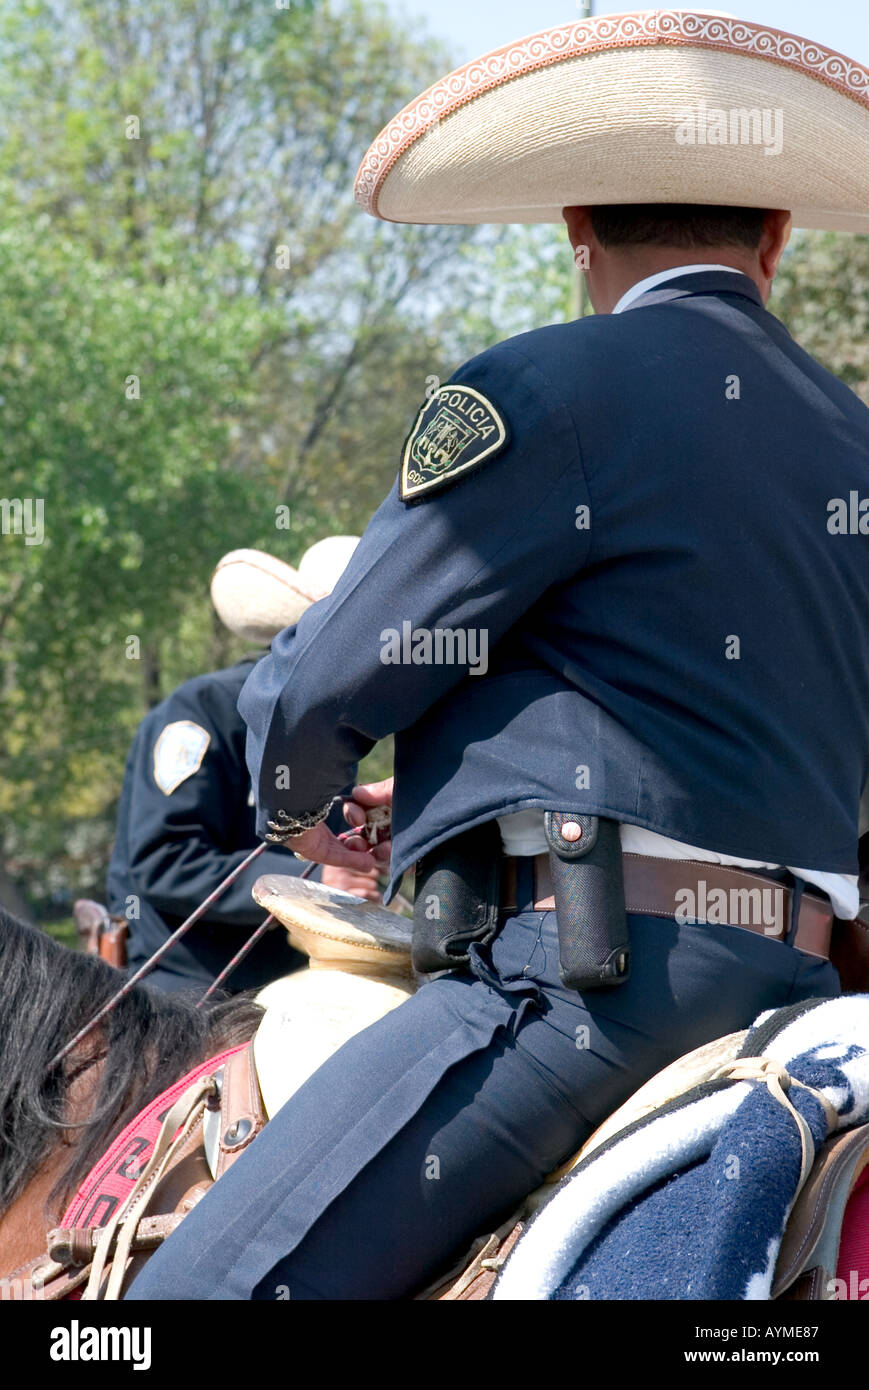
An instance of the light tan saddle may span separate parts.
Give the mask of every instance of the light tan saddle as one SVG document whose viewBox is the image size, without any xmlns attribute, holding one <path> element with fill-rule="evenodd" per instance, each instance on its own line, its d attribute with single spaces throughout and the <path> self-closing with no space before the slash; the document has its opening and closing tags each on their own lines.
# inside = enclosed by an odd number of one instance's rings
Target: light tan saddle
<svg viewBox="0 0 869 1390">
<path fill-rule="evenodd" d="M 256 998 L 267 1010 L 252 1045 L 258 1078 L 268 1115 L 273 1115 L 300 1086 L 347 1041 L 403 1002 L 416 990 L 410 958 L 410 922 L 391 912 L 341 891 L 288 876 L 264 875 L 254 885 L 253 898 L 285 926 L 292 944 L 308 956 L 309 967 L 267 985 Z"/>
</svg>

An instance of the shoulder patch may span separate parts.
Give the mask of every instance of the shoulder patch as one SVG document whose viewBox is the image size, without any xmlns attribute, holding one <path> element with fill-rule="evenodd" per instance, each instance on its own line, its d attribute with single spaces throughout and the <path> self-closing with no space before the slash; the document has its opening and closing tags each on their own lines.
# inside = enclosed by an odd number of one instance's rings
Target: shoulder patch
<svg viewBox="0 0 869 1390">
<path fill-rule="evenodd" d="M 402 500 L 410 500 L 424 493 L 439 489 L 501 450 L 508 441 L 506 422 L 491 401 L 471 387 L 457 384 L 441 387 L 421 410 L 404 447 L 401 470 L 400 493 Z"/>
<path fill-rule="evenodd" d="M 199 725 L 191 721 L 184 720 L 170 723 L 161 731 L 154 748 L 154 780 L 162 792 L 168 796 L 185 780 L 198 770 L 211 739 L 211 735 Z"/>
</svg>

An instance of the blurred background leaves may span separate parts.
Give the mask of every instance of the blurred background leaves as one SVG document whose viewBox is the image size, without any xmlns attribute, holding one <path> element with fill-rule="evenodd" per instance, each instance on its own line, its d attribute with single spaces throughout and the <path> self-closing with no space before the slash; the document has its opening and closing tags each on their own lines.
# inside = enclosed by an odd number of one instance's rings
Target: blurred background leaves
<svg viewBox="0 0 869 1390">
<path fill-rule="evenodd" d="M 361 215 L 351 197 L 355 171 L 371 139 L 403 104 L 451 66 L 451 55 L 414 22 L 398 20 L 373 0 L 293 0 L 285 9 L 257 0 L 0 0 L 0 497 L 45 499 L 45 543 L 27 546 L 22 535 L 0 535 L 0 901 L 33 918 L 63 913 L 78 893 L 101 895 L 127 747 L 143 713 L 185 678 L 228 663 L 241 653 L 211 612 L 207 586 L 215 561 L 229 548 L 259 545 L 295 563 L 309 543 L 328 532 L 361 531 L 393 481 L 401 445 L 433 375 L 445 381 L 460 363 L 501 338 L 571 315 L 572 259 L 561 228 L 394 227 Z M 806 347 L 867 398 L 869 239 L 799 234 L 787 254 L 771 306 Z M 370 774 L 388 775 L 388 749 L 379 749 Z M 290 506 L 290 529 L 275 525 L 279 505 Z"/>
</svg>

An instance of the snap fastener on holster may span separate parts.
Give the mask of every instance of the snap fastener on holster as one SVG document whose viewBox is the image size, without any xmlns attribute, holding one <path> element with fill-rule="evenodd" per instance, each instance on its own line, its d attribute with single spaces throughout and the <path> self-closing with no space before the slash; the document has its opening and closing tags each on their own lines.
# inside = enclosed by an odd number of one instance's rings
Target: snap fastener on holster
<svg viewBox="0 0 869 1390">
<path fill-rule="evenodd" d="M 253 1120 L 247 1115 L 234 1121 L 223 1136 L 222 1145 L 227 1148 L 237 1147 L 247 1139 L 253 1128 Z"/>
</svg>

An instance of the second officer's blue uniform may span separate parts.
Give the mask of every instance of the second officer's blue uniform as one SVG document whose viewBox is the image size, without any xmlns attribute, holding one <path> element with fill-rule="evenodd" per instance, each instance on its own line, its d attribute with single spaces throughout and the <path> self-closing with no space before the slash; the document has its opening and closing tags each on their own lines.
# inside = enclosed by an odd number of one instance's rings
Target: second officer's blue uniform
<svg viewBox="0 0 869 1390">
<path fill-rule="evenodd" d="M 244 751 L 245 729 L 237 710 L 238 695 L 259 658 L 253 655 L 230 667 L 189 679 L 146 715 L 136 734 L 127 759 L 107 888 L 110 911 L 129 920 L 128 964 L 137 969 L 259 843 Z M 166 955 L 147 980 L 163 990 L 206 988 L 266 915 L 251 897 L 253 882 L 263 873 L 299 874 L 305 866 L 289 852 L 277 846 L 260 856 Z M 290 946 L 283 930 L 267 932 L 225 982 L 229 992 L 260 987 L 304 964 L 304 957 Z"/>
<path fill-rule="evenodd" d="M 428 850 L 465 828 L 523 809 L 596 813 L 723 854 L 839 874 L 857 873 L 858 808 L 869 765 L 869 576 L 863 536 L 830 531 L 830 499 L 869 496 L 869 411 L 795 344 L 745 275 L 714 271 L 675 278 L 637 297 L 624 312 L 533 331 L 471 360 L 421 413 L 404 450 L 401 477 L 375 516 L 335 591 L 277 639 L 241 695 L 261 818 L 309 813 L 353 779 L 357 761 L 379 737 L 396 730 L 393 879 Z M 424 1286 L 480 1232 L 492 1229 L 632 1091 L 666 1063 L 710 1038 L 748 1026 L 761 1010 L 840 989 L 830 963 L 735 926 L 692 925 L 632 912 L 632 978 L 615 989 L 577 993 L 559 984 L 555 913 L 531 911 L 532 887 L 520 875 L 518 906 L 489 947 L 472 947 L 470 966 L 426 983 L 412 999 L 350 1042 L 303 1086 L 134 1282 L 131 1298 L 400 1298 Z M 475 663 L 431 659 L 435 629 L 475 633 Z M 274 770 L 290 740 L 297 752 L 292 791 L 276 797 Z"/>
</svg>

